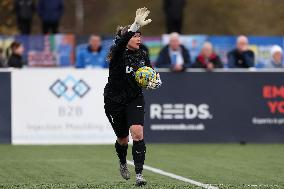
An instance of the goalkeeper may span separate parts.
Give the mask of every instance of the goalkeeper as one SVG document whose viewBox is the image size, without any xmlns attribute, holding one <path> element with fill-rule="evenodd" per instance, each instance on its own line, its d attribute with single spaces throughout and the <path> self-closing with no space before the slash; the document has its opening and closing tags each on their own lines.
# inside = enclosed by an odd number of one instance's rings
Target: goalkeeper
<svg viewBox="0 0 284 189">
<path fill-rule="evenodd" d="M 129 130 L 133 140 L 132 154 L 134 162 L 136 175 L 136 185 L 141 186 L 146 184 L 146 180 L 144 179 L 142 174 L 146 151 L 146 148 L 143 135 L 144 113 L 144 99 L 142 90 L 137 83 L 135 79 L 135 71 L 141 67 L 146 66 L 151 67 L 149 58 L 146 52 L 139 48 L 141 41 L 141 35 L 140 28 L 150 23 L 151 19 L 146 19 L 150 12 L 147 8 L 141 8 L 136 10 L 136 15 L 134 23 L 130 26 L 122 27 L 117 28 L 116 38 L 113 46 L 111 47 L 108 58 L 109 62 L 109 73 L 108 82 L 104 90 L 105 113 L 117 137 L 115 145 L 116 152 L 120 163 L 120 173 L 123 178 L 127 180 L 130 179 L 130 173 L 128 169 L 126 160 L 129 138 Z M 158 73 L 157 77 L 149 82 L 147 88 L 152 89 L 157 88 L 162 84 Z"/>
</svg>

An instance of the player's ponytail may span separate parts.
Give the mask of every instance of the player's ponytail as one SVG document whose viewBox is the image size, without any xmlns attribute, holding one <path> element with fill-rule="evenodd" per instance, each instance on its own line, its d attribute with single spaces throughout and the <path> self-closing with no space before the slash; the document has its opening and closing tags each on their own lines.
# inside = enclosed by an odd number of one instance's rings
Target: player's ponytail
<svg viewBox="0 0 284 189">
<path fill-rule="evenodd" d="M 126 26 L 118 26 L 116 30 L 115 43 L 119 40 L 120 40 L 123 35 L 127 32 L 130 27 L 130 25 Z M 113 56 L 113 50 L 115 46 L 115 45 L 116 44 L 112 45 L 110 49 L 107 57 L 107 61 L 110 62 Z"/>
</svg>

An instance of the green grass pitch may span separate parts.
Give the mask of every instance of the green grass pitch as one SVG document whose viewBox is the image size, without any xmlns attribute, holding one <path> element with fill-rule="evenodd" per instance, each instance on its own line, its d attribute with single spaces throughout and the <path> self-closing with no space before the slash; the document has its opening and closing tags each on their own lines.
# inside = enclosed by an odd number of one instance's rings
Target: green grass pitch
<svg viewBox="0 0 284 189">
<path fill-rule="evenodd" d="M 132 179 L 128 181 L 124 181 L 120 176 L 118 170 L 118 161 L 115 154 L 113 146 L 109 145 L 63 146 L 22 146 L 0 145 L 0 188 L 10 189 L 57 189 L 61 188 L 82 189 L 86 188 L 113 189 L 119 189 L 138 188 L 134 186 L 134 178 L 133 167 L 130 167 L 132 175 Z M 147 157 L 146 164 L 153 167 L 204 183 L 216 185 L 221 189 L 239 189 L 243 188 L 262 189 L 271 188 L 284 189 L 284 144 L 250 144 L 246 145 L 230 144 L 150 144 L 147 148 Z M 148 182 L 147 189 L 189 189 L 200 188 L 190 184 L 153 173 L 145 170 L 144 175 Z M 131 154 L 130 147 L 128 159 L 131 159 Z"/>
</svg>

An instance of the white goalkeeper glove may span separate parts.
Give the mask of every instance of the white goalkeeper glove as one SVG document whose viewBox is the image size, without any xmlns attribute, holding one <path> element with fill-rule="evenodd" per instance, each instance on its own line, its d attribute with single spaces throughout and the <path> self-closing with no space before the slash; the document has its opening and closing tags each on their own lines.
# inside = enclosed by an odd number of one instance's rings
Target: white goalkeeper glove
<svg viewBox="0 0 284 189">
<path fill-rule="evenodd" d="M 149 19 L 145 20 L 150 13 L 150 11 L 145 8 L 146 7 L 137 9 L 136 14 L 135 20 L 134 23 L 133 23 L 128 31 L 130 31 L 135 32 L 139 30 L 139 28 L 144 26 L 150 23 L 153 20 Z"/>
<path fill-rule="evenodd" d="M 155 89 L 159 88 L 162 84 L 162 81 L 161 81 L 159 73 L 157 73 L 156 78 L 153 78 L 148 84 L 147 88 L 145 89 Z"/>
</svg>

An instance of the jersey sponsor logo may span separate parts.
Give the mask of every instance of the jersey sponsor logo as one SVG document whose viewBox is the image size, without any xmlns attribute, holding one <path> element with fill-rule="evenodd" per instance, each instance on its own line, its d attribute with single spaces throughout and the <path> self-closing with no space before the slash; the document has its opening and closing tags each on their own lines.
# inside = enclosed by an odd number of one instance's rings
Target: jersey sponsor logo
<svg viewBox="0 0 284 189">
<path fill-rule="evenodd" d="M 145 66 L 145 61 L 143 60 L 140 61 L 136 64 L 132 66 L 134 67 L 128 66 L 126 66 L 126 73 L 130 74 L 128 73 L 134 73 L 137 69 L 138 71 L 138 68 Z"/>
<path fill-rule="evenodd" d="M 207 104 L 202 104 L 198 105 L 192 104 L 151 104 L 150 107 L 150 118 L 153 119 L 160 119 L 158 120 L 167 119 L 175 119 L 179 120 L 184 119 L 191 119 L 189 120 L 195 119 L 199 119 L 203 120 L 208 119 L 212 119 L 213 117 L 210 112 L 209 109 L 209 105 Z"/>
<path fill-rule="evenodd" d="M 133 68 L 129 66 L 126 66 L 126 73 L 132 73 L 133 72 Z"/>
</svg>

